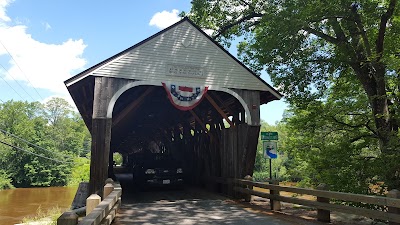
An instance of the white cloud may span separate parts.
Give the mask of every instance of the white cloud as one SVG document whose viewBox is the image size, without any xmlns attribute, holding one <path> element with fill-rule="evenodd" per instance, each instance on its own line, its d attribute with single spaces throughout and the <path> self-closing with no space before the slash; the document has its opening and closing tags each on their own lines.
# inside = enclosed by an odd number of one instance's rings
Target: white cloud
<svg viewBox="0 0 400 225">
<path fill-rule="evenodd" d="M 69 78 L 79 70 L 84 68 L 86 61 L 82 56 L 83 52 L 86 47 L 82 39 L 76 40 L 69 39 L 60 44 L 51 44 L 43 43 L 34 39 L 27 31 L 27 26 L 23 25 L 16 25 L 12 26 L 6 25 L 4 18 L 2 22 L 0 19 L 0 40 L 11 54 L 14 60 L 10 56 L 9 65 L 2 65 L 9 67 L 8 71 L 16 80 L 23 81 L 30 80 L 30 84 L 36 88 L 41 88 L 49 90 L 54 94 L 67 95 L 67 91 L 63 83 L 63 81 Z M 1 12 L 5 12 L 6 7 L 10 1 L 4 0 L 0 0 L 0 17 L 1 19 Z M 9 56 L 5 48 L 0 44 L 0 56 Z M 7 72 L 5 75 L 6 79 L 12 79 Z M 44 23 L 45 27 L 50 27 L 49 23 Z M 5 18 L 9 18 L 4 13 Z"/>
<path fill-rule="evenodd" d="M 6 8 L 9 4 L 9 3 L 13 2 L 10 0 L 0 0 L 0 22 L 3 21 L 7 22 L 11 20 L 6 14 Z"/>
<path fill-rule="evenodd" d="M 150 26 L 155 26 L 160 29 L 163 29 L 177 22 L 181 19 L 178 15 L 179 14 L 179 10 L 175 9 L 174 8 L 171 12 L 165 11 L 155 13 L 151 19 L 149 23 Z"/>
</svg>

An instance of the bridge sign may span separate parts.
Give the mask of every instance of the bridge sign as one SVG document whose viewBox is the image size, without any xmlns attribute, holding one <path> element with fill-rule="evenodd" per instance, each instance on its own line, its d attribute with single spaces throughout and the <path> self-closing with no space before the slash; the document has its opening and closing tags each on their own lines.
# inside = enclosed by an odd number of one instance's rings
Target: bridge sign
<svg viewBox="0 0 400 225">
<path fill-rule="evenodd" d="M 261 140 L 278 140 L 278 132 L 261 132 Z"/>
<path fill-rule="evenodd" d="M 277 157 L 277 142 L 267 141 L 263 141 L 263 150 L 264 156 L 265 158 L 276 159 Z"/>
</svg>

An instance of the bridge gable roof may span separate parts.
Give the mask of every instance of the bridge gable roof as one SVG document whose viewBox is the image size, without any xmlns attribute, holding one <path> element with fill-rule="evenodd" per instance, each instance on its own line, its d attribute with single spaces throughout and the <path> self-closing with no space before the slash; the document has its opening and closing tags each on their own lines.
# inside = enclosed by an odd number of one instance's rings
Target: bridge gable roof
<svg viewBox="0 0 400 225">
<path fill-rule="evenodd" d="M 227 88 L 251 90 L 260 91 L 262 101 L 261 104 L 274 100 L 280 99 L 282 95 L 253 72 L 212 39 L 206 34 L 188 18 L 185 18 L 180 21 L 148 38 L 88 69 L 65 81 L 65 86 L 69 87 L 89 76 L 98 76 L 140 80 L 150 80 L 154 82 L 159 81 L 160 87 L 162 82 L 176 82 L 188 84 L 197 84 Z"/>
</svg>

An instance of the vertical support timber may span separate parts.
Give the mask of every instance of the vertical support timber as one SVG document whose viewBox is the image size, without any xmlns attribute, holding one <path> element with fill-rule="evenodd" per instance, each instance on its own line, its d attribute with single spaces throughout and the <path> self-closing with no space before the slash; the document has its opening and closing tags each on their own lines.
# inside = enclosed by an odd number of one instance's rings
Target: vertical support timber
<svg viewBox="0 0 400 225">
<path fill-rule="evenodd" d="M 91 158 L 90 171 L 89 194 L 97 194 L 103 197 L 103 189 L 104 183 L 108 176 L 109 160 L 110 148 L 111 134 L 112 120 L 107 118 L 103 118 L 99 119 L 92 119 L 92 143 Z"/>
<path fill-rule="evenodd" d="M 246 146 L 243 153 L 242 162 L 242 167 L 241 176 L 243 177 L 247 175 L 248 175 L 252 176 L 254 168 L 256 155 L 259 136 L 260 128 L 259 124 L 258 126 L 248 126 L 247 131 L 246 133 L 242 133 L 240 138 L 246 138 L 246 142 L 245 146 Z M 246 135 L 248 137 L 243 137 Z"/>
<path fill-rule="evenodd" d="M 241 177 L 248 175 L 252 176 L 253 174 L 254 167 L 257 148 L 260 129 L 260 91 L 248 90 L 233 89 L 237 94 L 241 96 L 245 103 L 244 107 L 248 109 L 251 115 L 251 120 L 247 119 L 247 127 L 243 127 L 243 130 L 241 130 L 239 136 L 242 140 L 239 147 L 243 149 L 238 152 L 243 152 L 242 156 L 240 176 Z"/>
<path fill-rule="evenodd" d="M 112 119 L 107 117 L 107 111 L 111 100 L 116 91 L 123 85 L 123 81 L 114 78 L 102 77 L 95 77 L 92 123 L 92 132 L 91 161 L 90 170 L 89 193 L 92 194 L 97 194 L 103 197 L 103 187 L 108 176 L 111 137 Z"/>
</svg>

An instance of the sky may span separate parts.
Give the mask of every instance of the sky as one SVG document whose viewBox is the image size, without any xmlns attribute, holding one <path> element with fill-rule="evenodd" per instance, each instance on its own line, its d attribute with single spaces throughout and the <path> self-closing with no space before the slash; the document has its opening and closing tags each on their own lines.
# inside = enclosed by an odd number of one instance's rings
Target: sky
<svg viewBox="0 0 400 225">
<path fill-rule="evenodd" d="M 0 0 L 0 102 L 11 100 L 37 101 L 44 102 L 53 97 L 63 97 L 73 105 L 73 102 L 63 82 L 67 79 L 92 66 L 128 48 L 180 20 L 178 14 L 183 11 L 190 11 L 190 0 L 158 0 L 136 1 L 121 0 L 117 1 L 69 0 Z M 261 106 L 261 119 L 273 125 L 281 119 L 287 104 L 281 100 L 271 102 L 266 105 Z M 272 85 L 268 76 L 264 72 L 261 77 Z M 229 51 L 236 57 L 236 50 L 234 45 Z"/>
</svg>

